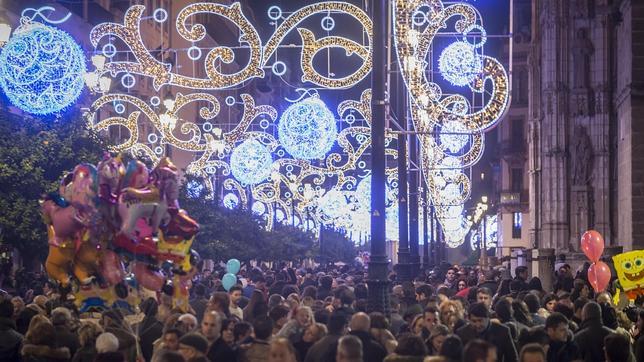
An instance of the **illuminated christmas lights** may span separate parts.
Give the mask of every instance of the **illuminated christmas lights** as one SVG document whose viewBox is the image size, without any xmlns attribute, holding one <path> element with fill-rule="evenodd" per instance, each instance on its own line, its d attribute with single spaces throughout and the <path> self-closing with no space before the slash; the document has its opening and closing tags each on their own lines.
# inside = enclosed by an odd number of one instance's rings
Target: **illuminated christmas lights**
<svg viewBox="0 0 644 362">
<path fill-rule="evenodd" d="M 0 54 L 0 86 L 13 105 L 29 113 L 45 115 L 60 111 L 74 103 L 79 96 L 84 86 L 84 75 L 86 71 L 85 55 L 79 46 L 70 35 L 60 30 L 49 26 L 23 19 L 23 22 L 3 48 Z"/>
<path fill-rule="evenodd" d="M 333 114 L 319 98 L 312 97 L 307 99 L 300 101 L 288 107 L 279 120 L 278 133 L 280 142 L 289 154 L 298 159 L 309 160 L 323 158 L 327 152 L 329 152 L 335 141 L 337 136 L 337 128 L 335 119 Z"/>
<path fill-rule="evenodd" d="M 272 158 L 269 150 L 263 145 L 255 139 L 248 139 L 235 148 L 231 154 L 230 165 L 233 176 L 243 184 L 250 185 L 256 184 L 268 178 L 271 173 Z"/>
</svg>

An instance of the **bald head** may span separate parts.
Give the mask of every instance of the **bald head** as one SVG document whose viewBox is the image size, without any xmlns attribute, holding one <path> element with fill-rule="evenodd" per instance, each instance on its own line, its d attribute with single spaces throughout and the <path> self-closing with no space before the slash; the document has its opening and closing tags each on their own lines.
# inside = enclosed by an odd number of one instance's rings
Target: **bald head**
<svg viewBox="0 0 644 362">
<path fill-rule="evenodd" d="M 350 323 L 350 329 L 353 331 L 369 331 L 370 327 L 370 320 L 369 316 L 365 313 L 361 312 L 358 312 L 352 316 Z"/>
</svg>

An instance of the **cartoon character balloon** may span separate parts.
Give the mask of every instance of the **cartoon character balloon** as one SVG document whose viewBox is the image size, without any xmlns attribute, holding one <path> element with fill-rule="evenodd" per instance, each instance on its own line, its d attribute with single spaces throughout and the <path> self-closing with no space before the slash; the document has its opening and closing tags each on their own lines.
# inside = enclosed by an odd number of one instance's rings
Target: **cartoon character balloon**
<svg viewBox="0 0 644 362">
<path fill-rule="evenodd" d="M 618 279 L 622 288 L 631 300 L 640 295 L 644 295 L 644 250 L 636 250 L 613 256 L 613 260 Z"/>
</svg>

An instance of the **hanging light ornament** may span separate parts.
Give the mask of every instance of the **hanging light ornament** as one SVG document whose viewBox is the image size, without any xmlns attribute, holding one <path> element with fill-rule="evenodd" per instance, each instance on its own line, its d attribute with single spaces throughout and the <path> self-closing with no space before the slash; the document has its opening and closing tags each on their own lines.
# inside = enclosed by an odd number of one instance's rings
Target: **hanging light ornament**
<svg viewBox="0 0 644 362">
<path fill-rule="evenodd" d="M 21 23 L 0 53 L 0 86 L 13 105 L 29 113 L 44 115 L 58 112 L 72 104 L 79 97 L 84 85 L 83 75 L 86 71 L 85 56 L 80 47 L 69 34 L 56 28 L 33 21 L 27 18 L 22 18 Z"/>
<path fill-rule="evenodd" d="M 317 96 L 314 96 L 298 102 L 288 107 L 279 120 L 278 135 L 280 142 L 289 154 L 295 158 L 304 160 L 321 159 L 330 151 L 337 137 L 337 127 L 335 118 L 333 114 Z"/>
<path fill-rule="evenodd" d="M 226 208 L 231 209 L 233 209 L 237 207 L 239 203 L 239 199 L 235 194 L 231 193 L 227 193 L 224 197 L 223 200 L 223 204 Z"/>
<path fill-rule="evenodd" d="M 475 46 L 465 41 L 458 41 L 451 44 L 444 49 L 439 58 L 439 70 L 442 76 L 450 83 L 457 86 L 465 86 L 472 82 L 483 70 L 483 58 L 476 53 Z"/>
<path fill-rule="evenodd" d="M 441 145 L 444 149 L 454 154 L 460 152 L 465 146 L 469 142 L 469 137 L 467 129 L 465 125 L 461 122 L 457 120 L 448 120 L 441 128 L 439 137 Z"/>
<path fill-rule="evenodd" d="M 245 185 L 254 185 L 266 179 L 270 176 L 271 172 L 272 159 L 270 151 L 265 146 L 255 139 L 247 139 L 233 150 L 230 160 L 231 171 L 234 177 L 240 182 Z"/>
</svg>

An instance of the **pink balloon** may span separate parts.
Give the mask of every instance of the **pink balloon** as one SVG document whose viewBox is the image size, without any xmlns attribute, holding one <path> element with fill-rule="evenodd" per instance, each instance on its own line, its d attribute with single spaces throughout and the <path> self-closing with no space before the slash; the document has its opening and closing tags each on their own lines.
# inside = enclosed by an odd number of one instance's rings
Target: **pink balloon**
<svg viewBox="0 0 644 362">
<path fill-rule="evenodd" d="M 608 285 L 611 277 L 611 272 L 608 265 L 601 261 L 591 264 L 588 270 L 588 278 L 589 282 L 593 288 L 597 293 L 604 291 Z"/>
<path fill-rule="evenodd" d="M 147 289 L 154 291 L 160 291 L 165 283 L 165 278 L 163 274 L 158 271 L 154 271 L 148 268 L 147 264 L 140 262 L 135 262 L 133 269 L 137 282 L 142 286 Z"/>
<path fill-rule="evenodd" d="M 102 257 L 101 264 L 101 274 L 107 282 L 111 285 L 117 284 L 122 281 L 125 276 L 125 272 L 121 261 L 119 256 L 114 252 L 110 250 L 105 250 Z"/>
<path fill-rule="evenodd" d="M 603 252 L 604 248 L 604 240 L 601 234 L 594 230 L 588 230 L 582 235 L 581 242 L 581 249 L 589 259 L 592 262 L 598 262 Z"/>
</svg>

